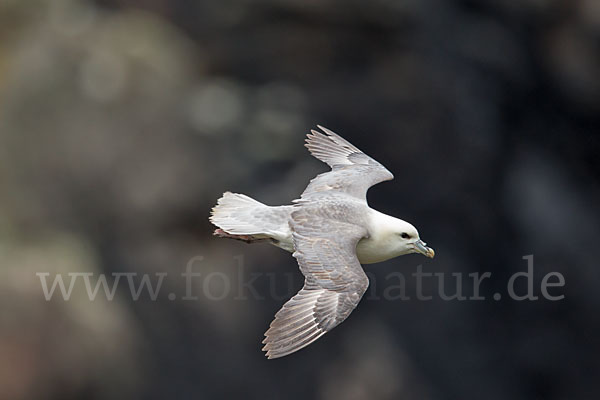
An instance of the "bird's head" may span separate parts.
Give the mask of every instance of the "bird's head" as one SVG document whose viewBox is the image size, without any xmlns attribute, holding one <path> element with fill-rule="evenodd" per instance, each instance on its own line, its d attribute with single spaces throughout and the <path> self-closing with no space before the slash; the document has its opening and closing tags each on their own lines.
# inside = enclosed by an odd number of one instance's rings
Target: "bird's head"
<svg viewBox="0 0 600 400">
<path fill-rule="evenodd" d="M 405 221 L 396 218 L 390 233 L 393 237 L 394 242 L 396 243 L 397 249 L 400 255 L 414 253 L 419 253 L 433 259 L 435 253 L 432 248 L 426 246 L 426 243 L 420 239 L 417 229 L 411 224 Z"/>
</svg>

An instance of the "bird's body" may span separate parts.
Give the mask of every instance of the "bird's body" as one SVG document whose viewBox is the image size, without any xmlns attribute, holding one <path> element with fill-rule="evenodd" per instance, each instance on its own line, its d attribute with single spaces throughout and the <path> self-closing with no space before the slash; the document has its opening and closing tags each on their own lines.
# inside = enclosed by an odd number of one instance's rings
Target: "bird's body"
<svg viewBox="0 0 600 400">
<path fill-rule="evenodd" d="M 396 226 L 405 222 L 375 210 L 360 202 L 355 202 L 356 215 L 364 217 L 364 221 L 356 221 L 367 228 L 367 235 L 358 242 L 356 249 L 356 254 L 361 264 L 369 264 L 381 262 L 401 255 L 402 251 L 398 249 L 394 240 L 390 240 L 389 232 L 394 230 Z M 229 228 L 229 232 L 217 233 L 217 235 L 251 242 L 268 238 L 270 243 L 287 251 L 293 253 L 294 249 L 291 229 L 289 224 L 294 205 L 270 207 L 258 202 L 252 208 L 253 199 L 248 198 L 248 205 L 242 209 L 246 214 L 246 220 L 251 218 L 256 219 L 258 224 L 260 220 L 264 221 L 266 214 L 270 215 L 270 221 L 274 222 L 275 229 L 267 229 L 263 228 L 250 230 L 245 226 L 242 234 L 236 236 L 233 232 L 238 231 L 238 227 L 229 224 L 221 219 L 220 224 Z M 227 205 L 236 202 L 244 201 L 245 195 L 226 192 L 221 199 L 219 206 Z"/>
<path fill-rule="evenodd" d="M 372 185 L 393 178 L 392 174 L 380 164 L 331 131 L 320 127 L 326 134 L 315 131 L 308 135 L 307 145 L 312 155 L 331 166 L 332 170 L 319 175 L 310 182 L 300 198 L 291 205 L 271 207 L 243 195 L 226 192 L 212 211 L 211 221 L 217 226 L 216 235 L 252 242 L 267 241 L 294 254 L 305 277 L 305 284 L 298 294 L 288 301 L 276 315 L 266 335 L 264 350 L 269 358 L 281 357 L 305 347 L 343 321 L 357 305 L 368 286 L 368 280 L 360 265 L 380 262 L 405 254 L 418 252 L 432 258 L 435 253 L 420 240 L 417 230 L 409 223 L 370 208 L 366 200 L 366 192 Z"/>
</svg>

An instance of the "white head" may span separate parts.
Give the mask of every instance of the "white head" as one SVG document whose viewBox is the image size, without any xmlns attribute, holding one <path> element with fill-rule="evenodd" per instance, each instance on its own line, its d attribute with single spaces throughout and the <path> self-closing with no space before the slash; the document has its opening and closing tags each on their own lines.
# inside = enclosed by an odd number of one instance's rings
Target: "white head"
<svg viewBox="0 0 600 400">
<path fill-rule="evenodd" d="M 401 255 L 413 253 L 419 253 L 431 258 L 433 258 L 435 254 L 434 250 L 426 245 L 427 244 L 420 239 L 417 229 L 411 224 L 405 221 L 393 217 L 394 222 L 391 225 L 388 234 L 392 236 L 392 240 L 396 243 L 397 254 Z"/>
<path fill-rule="evenodd" d="M 403 220 L 383 214 L 379 214 L 377 220 L 379 240 L 385 243 L 390 256 L 394 257 L 407 254 L 415 253 L 419 253 L 428 257 L 433 258 L 435 254 L 434 250 L 426 246 L 426 243 L 422 241 L 416 228 L 411 224 Z"/>
<path fill-rule="evenodd" d="M 369 264 L 384 261 L 399 256 L 412 253 L 419 253 L 431 258 L 433 258 L 435 254 L 434 250 L 428 247 L 420 238 L 417 230 L 413 225 L 400 219 L 389 216 L 376 211 L 371 214 L 370 233 L 369 237 L 359 242 L 357 246 L 357 255 L 361 264 Z"/>
</svg>

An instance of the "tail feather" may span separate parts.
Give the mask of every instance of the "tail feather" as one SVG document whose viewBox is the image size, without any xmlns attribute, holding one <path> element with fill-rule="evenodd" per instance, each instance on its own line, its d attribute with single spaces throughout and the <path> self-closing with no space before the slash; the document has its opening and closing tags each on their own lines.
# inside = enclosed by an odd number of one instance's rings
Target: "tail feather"
<svg viewBox="0 0 600 400">
<path fill-rule="evenodd" d="M 210 220 L 212 223 L 230 234 L 246 235 L 265 234 L 265 228 L 261 222 L 260 215 L 268 210 L 269 207 L 245 195 L 227 192 L 218 200 L 217 204 L 212 210 Z"/>
<path fill-rule="evenodd" d="M 287 251 L 293 252 L 292 234 L 288 222 L 294 206 L 268 206 L 242 194 L 227 192 L 218 200 L 217 205 L 212 209 L 210 221 L 220 229 L 215 230 L 214 234 L 220 237 L 232 238 L 253 243 L 268 239 L 275 245 Z"/>
</svg>

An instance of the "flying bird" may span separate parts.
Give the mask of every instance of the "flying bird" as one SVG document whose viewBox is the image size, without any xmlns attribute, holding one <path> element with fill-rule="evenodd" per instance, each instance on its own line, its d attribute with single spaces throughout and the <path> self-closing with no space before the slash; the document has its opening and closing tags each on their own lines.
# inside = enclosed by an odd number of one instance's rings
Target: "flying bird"
<svg viewBox="0 0 600 400">
<path fill-rule="evenodd" d="M 369 208 L 366 197 L 368 189 L 375 184 L 393 179 L 393 175 L 383 166 L 331 130 L 318 126 L 321 131 L 312 130 L 307 136 L 305 145 L 313 156 L 329 165 L 331 170 L 312 179 L 300 197 L 292 205 L 268 206 L 245 195 L 225 192 L 212 211 L 210 221 L 219 228 L 214 231 L 216 236 L 241 240 L 250 243 L 267 242 L 293 253 L 305 278 L 304 287 L 280 308 L 265 335 L 263 350 L 269 359 L 283 357 L 306 347 L 344 321 L 359 303 L 370 282 L 360 265 L 381 262 L 404 254 L 419 253 L 433 259 L 435 252 L 420 239 L 418 231 L 412 224 Z"/>
</svg>

